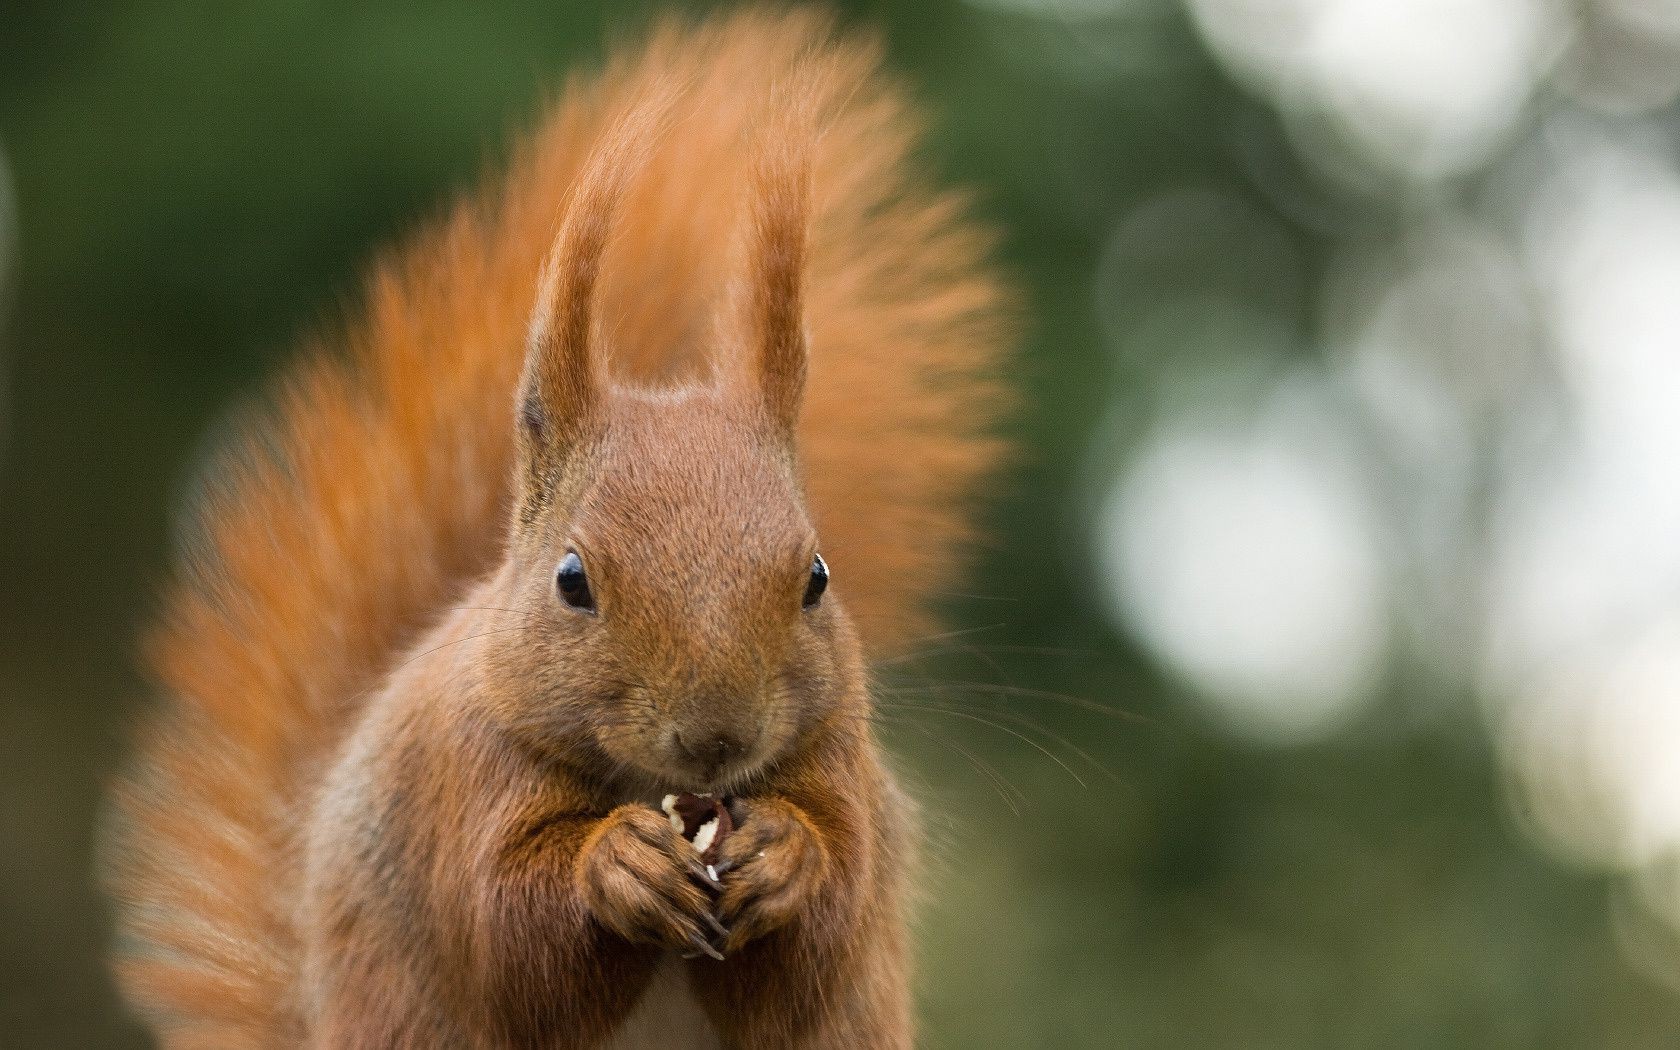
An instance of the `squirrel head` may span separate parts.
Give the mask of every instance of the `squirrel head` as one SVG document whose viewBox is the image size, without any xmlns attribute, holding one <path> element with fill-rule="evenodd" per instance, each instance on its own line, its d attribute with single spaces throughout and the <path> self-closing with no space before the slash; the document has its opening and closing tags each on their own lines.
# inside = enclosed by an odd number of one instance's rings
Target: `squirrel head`
<svg viewBox="0 0 1680 1050">
<path fill-rule="evenodd" d="M 794 442 L 807 363 L 801 297 L 807 182 L 804 156 L 789 151 L 764 158 L 754 179 L 749 269 L 728 367 L 709 383 L 670 390 L 621 389 L 607 380 L 596 339 L 595 286 L 612 214 L 651 118 L 645 109 L 622 119 L 583 172 L 544 274 L 517 402 L 517 490 L 509 558 L 498 580 L 497 605 L 523 615 L 525 629 L 491 635 L 500 715 L 531 745 L 586 769 L 594 756 L 607 758 L 611 770 L 668 788 L 722 790 L 742 783 L 844 707 L 860 682 L 858 642 L 834 595 L 801 491 Z"/>
</svg>

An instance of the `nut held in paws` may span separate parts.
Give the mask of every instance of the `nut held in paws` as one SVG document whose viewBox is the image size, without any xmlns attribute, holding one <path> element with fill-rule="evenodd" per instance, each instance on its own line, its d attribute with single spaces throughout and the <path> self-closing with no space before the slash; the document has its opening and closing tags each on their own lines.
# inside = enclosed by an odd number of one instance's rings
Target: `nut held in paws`
<svg viewBox="0 0 1680 1050">
<path fill-rule="evenodd" d="M 673 827 L 700 852 L 702 861 L 709 865 L 716 861 L 718 850 L 734 827 L 729 811 L 722 801 L 708 794 L 684 793 L 665 795 L 660 807 L 670 819 Z"/>
</svg>

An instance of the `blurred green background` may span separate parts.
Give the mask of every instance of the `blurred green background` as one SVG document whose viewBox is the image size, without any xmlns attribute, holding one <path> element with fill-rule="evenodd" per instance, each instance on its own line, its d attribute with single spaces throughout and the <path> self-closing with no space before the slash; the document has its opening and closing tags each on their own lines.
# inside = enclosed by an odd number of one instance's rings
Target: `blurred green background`
<svg viewBox="0 0 1680 1050">
<path fill-rule="evenodd" d="M 1220 561 L 1149 546 L 1160 536 L 1111 510 L 1157 490 L 1135 464 L 1164 419 L 1246 417 L 1276 376 L 1327 375 L 1339 322 L 1322 297 L 1375 251 L 1403 269 L 1415 246 L 1482 230 L 1504 245 L 1500 186 L 1547 175 L 1556 112 L 1590 131 L 1643 121 L 1664 164 L 1673 156 L 1667 88 L 1593 94 L 1608 31 L 1596 4 L 1436 3 L 1435 36 L 1525 33 L 1518 94 L 1432 136 L 1441 110 L 1336 108 L 1273 58 L 1333 4 L 1149 1 L 846 3 L 845 20 L 878 28 L 938 119 L 927 159 L 948 177 L 976 186 L 1030 295 L 1031 329 L 1021 364 L 1023 464 L 998 494 L 995 544 L 951 612 L 964 633 L 889 671 L 898 696 L 972 714 L 900 710 L 889 734 L 928 810 L 934 839 L 924 918 L 921 1002 L 928 1047 L 1657 1047 L 1680 1041 L 1680 998 L 1660 979 L 1667 928 L 1625 900 L 1627 857 L 1571 848 L 1506 778 L 1506 742 L 1479 654 L 1439 610 L 1476 602 L 1487 502 L 1460 500 L 1443 549 L 1377 528 L 1380 571 L 1335 621 L 1362 631 L 1297 643 L 1315 707 L 1297 719 L 1289 688 L 1248 688 L 1272 666 L 1228 661 L 1269 613 L 1270 584 L 1228 613 L 1240 630 L 1189 654 L 1151 573 Z M 260 390 L 299 334 L 342 307 L 364 259 L 447 201 L 527 122 L 541 93 L 653 8 L 639 3 L 49 3 L 7 0 L 0 21 L 0 480 L 0 1046 L 142 1047 L 103 970 L 109 915 L 91 876 L 100 799 L 145 694 L 130 648 L 170 560 L 171 523 L 222 420 Z M 1487 493 L 1515 468 L 1486 433 L 1514 413 L 1502 400 L 1451 384 L 1437 400 L 1468 420 L 1463 455 L 1427 451 L 1401 465 L 1428 479 L 1455 463 L 1468 493 Z M 1413 312 L 1408 347 L 1440 335 L 1448 351 L 1545 322 L 1524 277 L 1515 327 L 1494 325 L 1481 295 Z M 1354 478 L 1383 477 L 1383 409 L 1437 427 L 1432 407 L 1379 393 L 1352 425 L 1295 440 L 1336 450 Z M 1568 409 L 1563 383 L 1547 365 L 1503 367 L 1484 385 L 1505 392 L 1514 373 Z M 1407 520 L 1423 499 L 1400 485 L 1371 502 L 1383 527 Z M 1349 100 L 1369 102 L 1383 85 L 1354 63 Z M 1353 678 L 1311 660 L 1352 651 Z M 1570 20 L 1543 39 L 1530 14 Z M 1450 78 L 1458 67 L 1423 61 L 1425 78 Z"/>
</svg>

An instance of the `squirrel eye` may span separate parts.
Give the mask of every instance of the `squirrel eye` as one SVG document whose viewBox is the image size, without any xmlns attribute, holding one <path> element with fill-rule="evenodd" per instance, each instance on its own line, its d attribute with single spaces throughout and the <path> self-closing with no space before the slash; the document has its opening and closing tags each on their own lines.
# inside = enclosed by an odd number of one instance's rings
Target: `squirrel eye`
<svg viewBox="0 0 1680 1050">
<path fill-rule="evenodd" d="M 829 578 L 829 572 L 825 562 L 819 554 L 814 557 L 810 572 L 810 576 L 803 597 L 803 607 L 809 609 L 817 605 L 827 586 Z"/>
<path fill-rule="evenodd" d="M 558 567 L 556 575 L 556 585 L 562 599 L 572 608 L 591 613 L 595 612 L 595 604 L 581 559 L 575 551 L 569 551 Z"/>
</svg>

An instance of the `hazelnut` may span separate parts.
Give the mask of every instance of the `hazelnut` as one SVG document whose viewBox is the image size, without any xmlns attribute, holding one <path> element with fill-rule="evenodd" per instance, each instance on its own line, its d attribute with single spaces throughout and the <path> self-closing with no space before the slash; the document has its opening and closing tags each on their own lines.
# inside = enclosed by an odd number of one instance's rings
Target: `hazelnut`
<svg viewBox="0 0 1680 1050">
<path fill-rule="evenodd" d="M 700 852 L 702 861 L 709 866 L 717 861 L 718 851 L 734 826 L 729 810 L 721 800 L 709 794 L 683 793 L 665 795 L 660 807 L 669 818 L 673 827 Z"/>
</svg>

